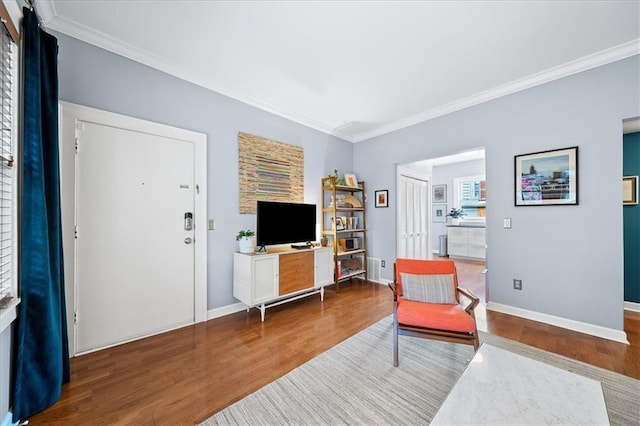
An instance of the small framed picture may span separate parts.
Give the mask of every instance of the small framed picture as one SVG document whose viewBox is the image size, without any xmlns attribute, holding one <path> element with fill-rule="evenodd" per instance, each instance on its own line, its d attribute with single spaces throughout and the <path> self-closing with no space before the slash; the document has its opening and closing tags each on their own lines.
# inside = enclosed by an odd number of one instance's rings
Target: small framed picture
<svg viewBox="0 0 640 426">
<path fill-rule="evenodd" d="M 623 205 L 638 205 L 638 176 L 623 176 Z"/>
<path fill-rule="evenodd" d="M 358 182 L 355 174 L 347 174 L 347 172 L 344 176 L 345 182 L 347 186 L 354 187 L 358 187 Z"/>
<path fill-rule="evenodd" d="M 335 229 L 336 231 L 340 231 L 345 230 L 345 224 L 342 217 L 339 216 L 335 218 Z"/>
<path fill-rule="evenodd" d="M 447 205 L 445 204 L 433 204 L 432 207 L 432 221 L 435 223 L 443 223 L 447 221 Z"/>
<path fill-rule="evenodd" d="M 447 200 L 447 188 L 446 184 L 441 184 L 439 185 L 433 185 L 432 188 L 432 202 L 435 203 L 445 203 Z"/>
<path fill-rule="evenodd" d="M 377 208 L 384 207 L 388 207 L 388 190 L 376 190 L 375 193 L 375 207 Z"/>
</svg>

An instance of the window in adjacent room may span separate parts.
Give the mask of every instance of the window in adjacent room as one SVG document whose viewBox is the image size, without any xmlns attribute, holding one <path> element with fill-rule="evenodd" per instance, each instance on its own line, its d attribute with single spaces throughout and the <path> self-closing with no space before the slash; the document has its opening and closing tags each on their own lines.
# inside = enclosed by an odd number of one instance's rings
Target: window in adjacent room
<svg viewBox="0 0 640 426">
<path fill-rule="evenodd" d="M 456 178 L 453 180 L 454 184 L 454 199 L 455 207 L 463 210 L 464 215 L 463 220 L 468 221 L 485 221 L 486 195 L 486 183 L 484 174 L 476 176 L 472 176 Z"/>
</svg>

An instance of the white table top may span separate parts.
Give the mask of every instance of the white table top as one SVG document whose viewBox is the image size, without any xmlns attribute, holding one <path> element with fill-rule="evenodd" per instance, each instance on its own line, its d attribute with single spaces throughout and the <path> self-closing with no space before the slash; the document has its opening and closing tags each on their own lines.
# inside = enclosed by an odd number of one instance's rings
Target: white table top
<svg viewBox="0 0 640 426">
<path fill-rule="evenodd" d="M 473 424 L 492 425 L 502 424 L 535 425 L 551 424 L 572 425 L 608 425 L 609 421 L 602 390 L 600 382 L 510 352 L 485 343 L 480 348 L 463 373 L 432 421 L 430 425 L 469 425 Z"/>
</svg>

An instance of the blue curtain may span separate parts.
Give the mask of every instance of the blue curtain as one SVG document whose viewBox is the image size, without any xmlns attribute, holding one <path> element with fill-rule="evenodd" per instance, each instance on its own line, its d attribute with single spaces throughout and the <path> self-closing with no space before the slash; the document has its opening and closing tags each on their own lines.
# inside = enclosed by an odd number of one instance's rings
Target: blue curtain
<svg viewBox="0 0 640 426">
<path fill-rule="evenodd" d="M 23 23 L 24 51 L 23 139 L 20 223 L 20 260 L 19 277 L 21 302 L 18 313 L 15 347 L 15 367 L 13 387 L 13 422 L 26 418 L 50 406 L 59 399 L 63 383 L 69 382 L 69 361 L 64 286 L 59 180 L 58 116 L 57 39 L 39 28 L 37 17 L 33 11 L 25 8 Z"/>
</svg>

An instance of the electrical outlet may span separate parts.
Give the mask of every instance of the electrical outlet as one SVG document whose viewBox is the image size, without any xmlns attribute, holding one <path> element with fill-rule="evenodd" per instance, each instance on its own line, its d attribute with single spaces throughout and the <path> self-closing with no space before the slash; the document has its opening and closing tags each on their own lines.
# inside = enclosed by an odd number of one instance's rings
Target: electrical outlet
<svg viewBox="0 0 640 426">
<path fill-rule="evenodd" d="M 518 279 L 513 279 L 513 288 L 517 290 L 522 290 L 522 280 Z"/>
<path fill-rule="evenodd" d="M 383 269 L 386 265 L 386 264 L 385 260 L 381 260 L 381 267 L 383 267 Z"/>
<path fill-rule="evenodd" d="M 213 219 L 209 219 L 208 222 L 208 230 L 215 230 L 215 220 Z"/>
</svg>

